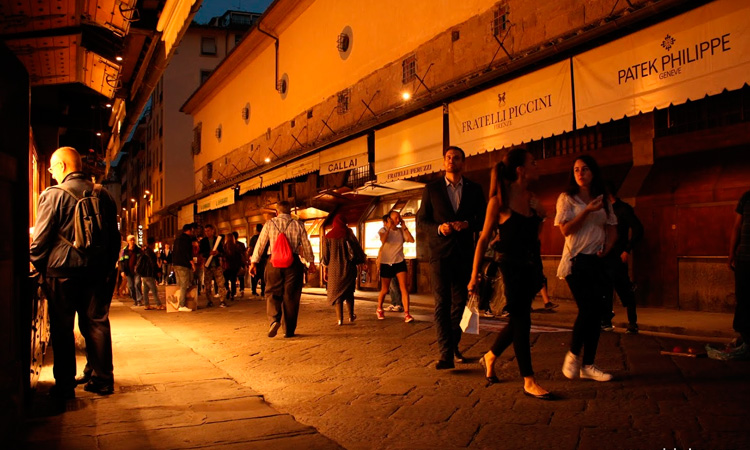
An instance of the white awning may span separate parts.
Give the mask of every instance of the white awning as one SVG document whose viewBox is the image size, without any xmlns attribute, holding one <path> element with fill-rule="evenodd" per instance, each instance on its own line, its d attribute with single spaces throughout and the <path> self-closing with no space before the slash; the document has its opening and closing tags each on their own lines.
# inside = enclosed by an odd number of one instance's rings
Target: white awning
<svg viewBox="0 0 750 450">
<path fill-rule="evenodd" d="M 396 181 L 379 184 L 374 182 L 368 183 L 352 192 L 357 195 L 380 196 L 416 189 L 420 189 L 424 187 L 424 183 L 417 182 L 406 180 L 398 180 Z"/>
<path fill-rule="evenodd" d="M 519 144 L 573 129 L 573 113 L 570 68 L 570 61 L 563 61 L 449 104 L 450 126 L 450 143 L 462 148 L 467 156 Z"/>
<path fill-rule="evenodd" d="M 239 195 L 242 195 L 250 191 L 267 187 L 277 183 L 316 171 L 320 170 L 320 153 L 315 154 L 277 168 L 245 181 L 239 183 Z"/>
<path fill-rule="evenodd" d="M 197 211 L 199 214 L 209 210 L 217 209 L 234 204 L 235 200 L 235 193 L 234 188 L 229 188 L 200 199 L 197 203 Z"/>
<path fill-rule="evenodd" d="M 239 195 L 243 195 L 248 192 L 254 190 L 261 188 L 261 178 L 258 176 L 242 182 L 239 185 L 240 189 L 239 191 Z"/>
<path fill-rule="evenodd" d="M 181 230 L 184 225 L 192 223 L 195 221 L 194 213 L 195 211 L 195 203 L 191 203 L 180 208 L 178 212 L 177 222 L 178 230 Z"/>
<path fill-rule="evenodd" d="M 325 150 L 320 153 L 320 174 L 322 175 L 344 171 L 366 166 L 368 165 L 368 157 L 367 136 L 362 136 L 335 146 Z"/>
<path fill-rule="evenodd" d="M 443 115 L 442 108 L 437 108 L 375 132 L 375 172 L 378 183 L 383 183 L 430 173 L 442 170 L 443 128 Z"/>
<path fill-rule="evenodd" d="M 681 103 L 720 93 L 725 89 L 735 90 L 750 82 L 750 27 L 746 26 L 750 15 L 750 3 L 745 0 L 718 0 L 705 5 L 577 56 L 573 57 L 577 126 L 591 125 Z"/>
</svg>

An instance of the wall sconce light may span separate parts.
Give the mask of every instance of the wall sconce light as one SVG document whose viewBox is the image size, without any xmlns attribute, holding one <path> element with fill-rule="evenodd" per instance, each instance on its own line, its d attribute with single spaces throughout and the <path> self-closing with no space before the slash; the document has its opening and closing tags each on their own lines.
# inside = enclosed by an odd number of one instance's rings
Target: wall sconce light
<svg viewBox="0 0 750 450">
<path fill-rule="evenodd" d="M 264 159 L 265 163 L 270 163 L 271 160 L 270 157 L 267 157 Z"/>
<path fill-rule="evenodd" d="M 101 135 L 102 137 L 102 133 L 100 132 L 96 132 L 96 134 L 95 132 L 96 136 L 100 137 Z"/>
<path fill-rule="evenodd" d="M 118 55 L 115 58 L 115 59 L 117 62 L 121 62 L 123 61 L 123 57 Z"/>
<path fill-rule="evenodd" d="M 409 92 L 405 91 L 401 94 L 402 99 L 405 101 L 407 101 L 411 99 L 411 95 Z"/>
</svg>

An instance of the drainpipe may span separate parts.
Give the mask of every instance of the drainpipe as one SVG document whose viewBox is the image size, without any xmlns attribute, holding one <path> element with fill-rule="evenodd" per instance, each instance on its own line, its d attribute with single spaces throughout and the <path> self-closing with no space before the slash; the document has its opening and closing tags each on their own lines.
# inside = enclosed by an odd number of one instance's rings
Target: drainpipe
<svg viewBox="0 0 750 450">
<path fill-rule="evenodd" d="M 261 29 L 261 22 L 262 18 L 258 21 L 257 27 L 258 31 L 272 38 L 275 42 L 275 71 L 274 90 L 278 91 L 279 69 L 279 38 Z"/>
</svg>

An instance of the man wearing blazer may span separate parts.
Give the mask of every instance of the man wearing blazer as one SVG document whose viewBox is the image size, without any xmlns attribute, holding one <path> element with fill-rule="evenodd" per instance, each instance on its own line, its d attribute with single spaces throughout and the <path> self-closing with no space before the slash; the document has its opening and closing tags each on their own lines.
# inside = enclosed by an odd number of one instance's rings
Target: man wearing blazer
<svg viewBox="0 0 750 450">
<path fill-rule="evenodd" d="M 458 346 L 461 336 L 460 322 L 468 297 L 467 287 L 471 274 L 475 243 L 474 234 L 482 230 L 486 206 L 485 198 L 480 185 L 462 176 L 466 155 L 460 147 L 450 146 L 444 152 L 444 162 L 445 176 L 429 184 L 424 188 L 421 206 L 417 216 L 418 226 L 427 233 L 430 252 L 430 272 L 432 288 L 435 298 L 435 321 L 440 352 L 440 359 L 436 366 L 437 370 L 454 368 L 454 356 L 460 360 L 464 358 L 458 350 Z"/>
</svg>

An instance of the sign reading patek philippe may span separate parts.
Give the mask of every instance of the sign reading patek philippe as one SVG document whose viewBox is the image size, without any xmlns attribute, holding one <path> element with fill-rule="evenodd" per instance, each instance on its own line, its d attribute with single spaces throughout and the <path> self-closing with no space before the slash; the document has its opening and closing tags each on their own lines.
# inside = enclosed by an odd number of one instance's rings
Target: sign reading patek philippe
<svg viewBox="0 0 750 450">
<path fill-rule="evenodd" d="M 577 56 L 573 58 L 577 121 L 579 125 L 590 125 L 640 113 L 719 93 L 726 89 L 737 89 L 750 82 L 750 29 L 746 24 L 750 14 L 750 3 L 745 0 L 718 0 L 695 9 Z"/>
<path fill-rule="evenodd" d="M 563 132 L 572 128 L 572 100 L 569 61 L 564 61 L 548 67 L 450 104 L 449 108 L 451 127 L 451 145 L 460 146 L 469 155 L 522 143 L 537 138 Z"/>
</svg>

